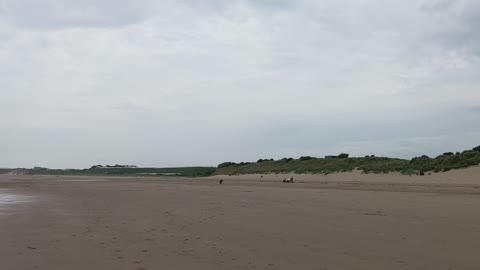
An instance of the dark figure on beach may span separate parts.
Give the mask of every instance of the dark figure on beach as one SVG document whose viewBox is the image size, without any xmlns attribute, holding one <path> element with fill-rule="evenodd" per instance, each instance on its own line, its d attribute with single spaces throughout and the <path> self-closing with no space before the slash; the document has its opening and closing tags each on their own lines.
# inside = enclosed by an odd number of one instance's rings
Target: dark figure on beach
<svg viewBox="0 0 480 270">
<path fill-rule="evenodd" d="M 223 184 L 223 179 L 221 179 L 220 181 L 219 179 L 219 184 Z"/>
<path fill-rule="evenodd" d="M 289 177 L 291 178 L 284 179 L 283 182 L 286 183 L 293 183 L 293 177 Z"/>
</svg>

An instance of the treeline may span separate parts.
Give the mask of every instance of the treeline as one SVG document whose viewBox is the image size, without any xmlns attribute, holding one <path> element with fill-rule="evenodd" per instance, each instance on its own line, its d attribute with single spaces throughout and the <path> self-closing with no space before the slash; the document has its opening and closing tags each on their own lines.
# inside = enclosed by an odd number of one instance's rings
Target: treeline
<svg viewBox="0 0 480 270">
<path fill-rule="evenodd" d="M 0 174 L 7 174 L 13 171 L 13 169 L 0 168 Z"/>
<path fill-rule="evenodd" d="M 101 175 L 116 176 L 176 176 L 199 177 L 212 175 L 216 169 L 215 167 L 190 167 L 168 168 L 149 168 L 127 167 L 116 167 L 112 166 L 108 167 L 99 167 L 96 165 L 88 169 L 68 169 L 64 170 L 56 169 L 28 170 L 25 174 L 38 175 L 74 175 L 97 176 Z"/>
<path fill-rule="evenodd" d="M 351 157 L 346 153 L 320 158 L 308 156 L 303 156 L 297 159 L 291 158 L 283 158 L 278 160 L 270 159 L 260 159 L 256 162 L 243 162 L 239 163 L 227 162 L 218 165 L 215 174 L 225 174 L 229 175 L 240 174 L 247 174 L 288 173 L 300 173 L 328 174 L 338 172 L 348 172 L 356 169 L 368 173 L 380 173 L 399 172 L 403 174 L 418 174 L 422 175 L 426 172 L 438 172 L 475 166 L 480 164 L 480 146 L 461 152 L 447 152 L 434 158 L 425 156 L 416 157 L 410 160 L 384 157 L 377 157 L 373 155 L 368 155 L 364 157 Z"/>
<path fill-rule="evenodd" d="M 234 166 L 239 166 L 255 164 L 255 163 L 256 162 L 242 162 L 238 163 L 230 162 L 225 162 L 218 165 L 217 168 L 222 168 Z M 348 158 L 350 154 L 343 153 L 335 156 L 325 156 L 325 159 L 335 159 Z M 303 156 L 298 159 L 298 160 L 303 161 L 317 159 L 316 157 L 307 156 Z M 283 158 L 277 161 L 278 162 L 282 162 L 286 163 L 297 160 L 293 158 Z M 268 162 L 275 162 L 275 160 L 273 159 L 258 159 L 256 163 Z"/>
</svg>

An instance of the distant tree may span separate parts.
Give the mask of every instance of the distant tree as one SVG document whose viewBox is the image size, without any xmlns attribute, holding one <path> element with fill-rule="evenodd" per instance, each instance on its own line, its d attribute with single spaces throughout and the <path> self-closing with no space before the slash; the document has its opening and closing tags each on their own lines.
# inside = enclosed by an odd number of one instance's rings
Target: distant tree
<svg viewBox="0 0 480 270">
<path fill-rule="evenodd" d="M 342 153 L 338 155 L 338 158 L 348 158 L 349 156 L 350 155 L 346 153 Z"/>
<path fill-rule="evenodd" d="M 478 147 L 475 147 L 471 150 L 478 152 L 480 152 L 480 146 L 476 146 Z"/>
<path fill-rule="evenodd" d="M 299 160 L 304 161 L 314 159 L 316 158 L 309 156 L 303 156 L 299 158 Z"/>
<path fill-rule="evenodd" d="M 451 152 L 450 152 L 446 152 L 442 154 L 445 156 L 450 156 L 455 154 Z"/>
</svg>

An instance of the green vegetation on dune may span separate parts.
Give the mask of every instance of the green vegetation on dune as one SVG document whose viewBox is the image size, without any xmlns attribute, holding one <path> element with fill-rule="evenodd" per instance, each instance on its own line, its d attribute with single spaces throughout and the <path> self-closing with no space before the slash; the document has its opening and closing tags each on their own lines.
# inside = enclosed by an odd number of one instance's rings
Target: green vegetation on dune
<svg viewBox="0 0 480 270">
<path fill-rule="evenodd" d="M 394 171 L 401 171 L 408 161 L 399 159 L 371 157 L 373 158 L 343 158 L 339 159 L 321 158 L 314 158 L 306 160 L 296 159 L 289 159 L 273 161 L 266 161 L 259 163 L 245 163 L 219 167 L 214 174 L 252 174 L 283 173 L 297 173 L 301 174 L 306 173 L 322 173 L 326 174 L 336 172 L 344 172 L 351 171 L 355 169 L 359 169 L 368 172 L 377 172 L 375 173 Z"/>
<path fill-rule="evenodd" d="M 475 149 L 465 151 L 461 153 L 458 152 L 454 154 L 450 152 L 445 153 L 435 158 L 429 158 L 428 156 L 424 156 L 413 158 L 409 163 L 407 169 L 411 169 L 425 171 L 435 171 L 433 172 L 448 171 L 454 169 L 469 168 L 467 167 L 475 166 L 480 164 L 480 147 L 473 148 Z"/>
<path fill-rule="evenodd" d="M 341 154 L 337 156 L 327 156 L 324 158 L 318 158 L 306 156 L 298 159 L 286 158 L 280 160 L 262 159 L 252 163 L 246 162 L 239 163 L 227 162 L 220 164 L 214 174 L 221 175 L 251 174 L 286 173 L 297 173 L 301 174 L 305 173 L 322 174 L 351 171 L 357 169 L 367 173 L 378 173 L 399 172 L 405 174 L 412 174 L 432 171 L 437 172 L 470 167 L 475 166 L 480 164 L 480 147 L 475 147 L 474 149 L 454 154 L 449 152 L 435 158 L 431 158 L 427 156 L 416 157 L 411 160 L 392 158 L 371 156 L 350 158 L 347 154 Z"/>
<path fill-rule="evenodd" d="M 225 162 L 216 167 L 190 167 L 168 168 L 140 168 L 130 165 L 119 165 L 109 166 L 95 165 L 88 169 L 75 169 L 57 170 L 38 167 L 31 169 L 0 169 L 0 174 L 10 173 L 36 175 L 84 175 L 99 176 L 103 175 L 116 176 L 176 176 L 201 177 L 215 175 L 258 174 L 281 173 L 294 173 L 303 174 L 307 173 L 318 174 L 328 174 L 338 172 L 347 172 L 355 170 L 359 170 L 365 173 L 382 173 L 397 172 L 408 175 L 415 174 L 423 174 L 427 172 L 440 172 L 480 165 L 480 145 L 470 150 L 454 153 L 448 152 L 433 158 L 424 155 L 410 160 L 394 158 L 369 156 L 361 157 L 350 157 L 345 153 L 334 156 L 326 156 L 322 158 L 303 156 L 297 159 L 285 158 L 279 160 L 269 159 L 260 159 L 255 162 L 243 162 L 239 163 Z"/>
</svg>

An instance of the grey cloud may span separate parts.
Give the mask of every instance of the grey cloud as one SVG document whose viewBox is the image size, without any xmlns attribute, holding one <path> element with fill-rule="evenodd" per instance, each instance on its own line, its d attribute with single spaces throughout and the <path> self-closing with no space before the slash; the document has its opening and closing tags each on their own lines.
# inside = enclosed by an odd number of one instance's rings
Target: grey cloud
<svg viewBox="0 0 480 270">
<path fill-rule="evenodd" d="M 171 11 L 187 10 L 193 8 L 200 12 L 207 14 L 222 14 L 224 10 L 235 6 L 241 4 L 247 7 L 251 6 L 258 8 L 262 8 L 266 11 L 273 9 L 284 9 L 293 6 L 295 2 L 290 0 L 274 1 L 267 0 L 257 1 L 233 1 L 235 2 L 214 0 L 208 1 L 193 1 L 189 0 L 173 1 L 135 0 L 104 0 L 100 1 L 92 0 L 86 0 L 82 1 L 70 0 L 59 1 L 51 0 L 40 1 L 30 0 L 4 0 L 0 6 L 0 23 L 2 20 L 16 27 L 28 29 L 51 29 L 55 30 L 74 27 L 120 27 L 141 22 L 153 17 L 160 16 Z"/>
<path fill-rule="evenodd" d="M 47 0 L 43 1 L 27 0 L 3 0 L 0 9 L 0 18 L 17 27 L 32 29 L 61 29 L 71 27 L 117 27 L 134 23 L 141 21 L 147 18 L 151 15 L 150 11 L 153 6 L 153 1 L 145 0 L 123 0 L 117 1 L 109 0 L 95 1 L 91 0 L 81 1 L 69 0 L 63 1 Z"/>
<path fill-rule="evenodd" d="M 131 163 L 144 166 L 213 165 L 228 160 L 239 161 L 307 155 L 322 155 L 349 152 L 355 155 L 377 154 L 405 157 L 473 147 L 480 131 L 474 124 L 480 121 L 475 104 L 480 104 L 480 61 L 472 52 L 476 45 L 475 37 L 468 37 L 475 23 L 475 3 L 470 1 L 425 1 L 414 3 L 403 1 L 281 1 L 181 1 L 45 1 L 34 11 L 27 11 L 40 2 L 4 0 L 0 9 L 0 153 L 0 167 L 11 166 L 87 167 L 95 163 Z"/>
<path fill-rule="evenodd" d="M 442 25 L 442 27 L 435 27 L 431 34 L 435 41 L 446 46 L 450 49 L 459 51 L 465 53 L 480 56 L 480 37 L 477 33 L 477 29 L 480 24 L 480 2 L 472 0 L 459 0 L 455 1 L 440 1 L 441 4 L 430 10 L 426 11 L 431 13 L 432 17 L 432 22 Z"/>
<path fill-rule="evenodd" d="M 480 105 L 473 105 L 475 106 L 471 106 L 469 109 L 469 111 L 476 113 L 479 113 L 480 115 Z"/>
<path fill-rule="evenodd" d="M 437 1 L 432 1 L 424 3 L 421 7 L 422 10 L 426 12 L 431 12 L 433 13 L 445 11 L 445 10 L 450 8 L 455 2 L 457 0 L 439 0 Z"/>
</svg>

